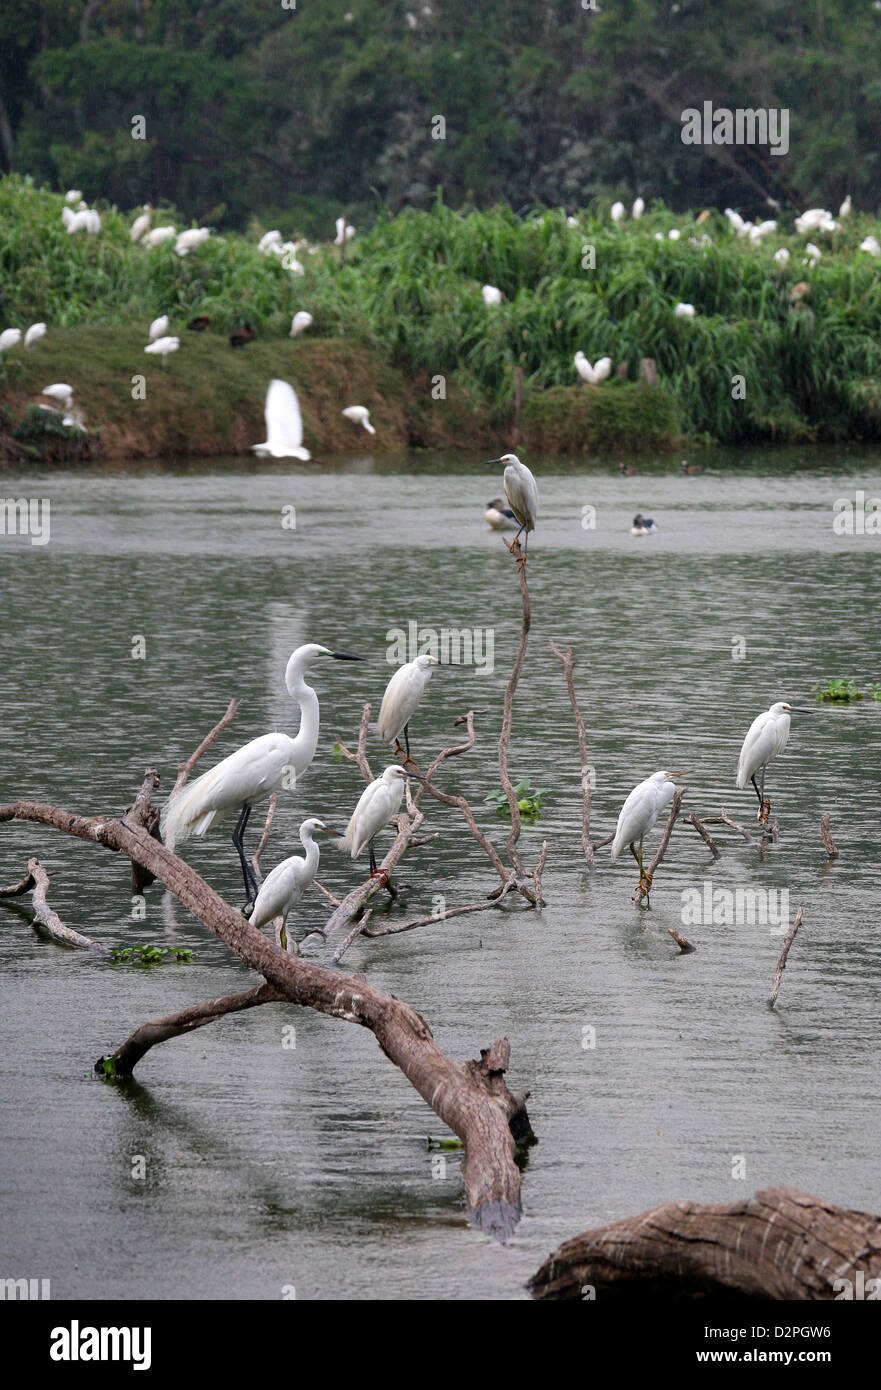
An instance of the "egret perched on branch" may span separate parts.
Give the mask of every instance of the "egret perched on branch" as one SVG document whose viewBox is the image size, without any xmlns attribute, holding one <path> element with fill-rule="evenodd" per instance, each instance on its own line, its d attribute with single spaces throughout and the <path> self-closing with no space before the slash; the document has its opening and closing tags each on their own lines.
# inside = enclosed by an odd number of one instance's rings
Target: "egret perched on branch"
<svg viewBox="0 0 881 1390">
<path fill-rule="evenodd" d="M 302 418 L 296 392 L 290 384 L 280 379 L 272 379 L 268 388 L 264 411 L 267 435 L 267 441 L 250 447 L 260 457 L 270 456 L 276 458 L 291 457 L 307 461 L 311 458 L 310 452 L 302 446 L 303 432 Z"/>
<path fill-rule="evenodd" d="M 684 773 L 671 774 L 662 769 L 639 783 L 628 796 L 619 815 L 616 831 L 611 847 L 611 857 L 613 861 L 617 860 L 622 850 L 628 847 L 639 865 L 640 875 L 640 886 L 648 897 L 651 886 L 651 875 L 643 868 L 643 840 L 655 824 L 661 812 L 673 799 L 675 792 L 675 780 L 688 775 Z"/>
<path fill-rule="evenodd" d="M 260 887 L 249 919 L 252 926 L 259 928 L 280 915 L 285 924 L 288 914 L 310 888 L 318 872 L 320 854 L 319 847 L 313 837 L 316 831 L 331 835 L 339 835 L 314 816 L 303 821 L 299 829 L 299 838 L 306 852 L 305 857 L 294 855 L 283 860 L 266 876 Z"/>
<path fill-rule="evenodd" d="M 267 798 L 283 786 L 293 787 L 310 765 L 316 749 L 319 730 L 319 704 L 315 690 L 305 682 L 304 675 L 312 663 L 322 657 L 352 661 L 361 658 L 331 651 L 311 642 L 296 649 L 288 660 L 285 681 L 288 692 L 300 709 L 300 724 L 296 738 L 277 731 L 258 737 L 235 751 L 211 769 L 172 794 L 161 813 L 161 831 L 164 842 L 172 850 L 192 834 L 203 835 L 215 823 L 235 809 L 239 814 L 232 838 L 240 860 L 248 901 L 256 895 L 257 885 L 244 853 L 243 836 L 253 805 Z"/>
<path fill-rule="evenodd" d="M 374 838 L 383 827 L 398 814 L 403 800 L 405 779 L 411 774 L 401 765 L 390 765 L 384 769 L 383 773 L 366 787 L 360 798 L 344 835 L 336 841 L 337 847 L 351 855 L 352 860 L 358 858 L 364 849 L 368 847 L 371 877 L 378 873 L 373 845 Z"/>
<path fill-rule="evenodd" d="M 740 754 L 736 783 L 738 789 L 746 789 L 747 783 L 751 781 L 759 801 L 757 819 L 766 824 L 770 815 L 770 799 L 764 799 L 765 766 L 785 749 L 789 737 L 791 712 L 810 713 L 805 709 L 791 706 L 788 702 L 776 702 L 753 721 L 745 738 Z M 757 785 L 755 776 L 757 772 L 761 772 L 761 787 Z"/>
<path fill-rule="evenodd" d="M 513 512 L 501 498 L 494 498 L 488 503 L 485 518 L 490 527 L 494 530 L 518 530 L 518 522 Z"/>
<path fill-rule="evenodd" d="M 376 432 L 374 427 L 370 422 L 368 408 L 361 405 L 352 405 L 343 409 L 341 414 L 356 424 L 361 424 L 366 430 L 372 434 Z"/>
<path fill-rule="evenodd" d="M 535 478 L 530 469 L 522 463 L 516 455 L 510 453 L 489 461 L 486 466 L 505 465 L 503 478 L 506 497 L 519 525 L 515 540 L 525 531 L 524 549 L 528 544 L 528 533 L 534 531 L 539 509 L 538 489 Z"/>
<path fill-rule="evenodd" d="M 390 679 L 383 697 L 377 721 L 377 732 L 385 742 L 394 744 L 396 751 L 399 747 L 400 733 L 404 733 L 407 760 L 410 760 L 408 725 L 426 689 L 438 660 L 432 655 L 422 654 L 399 668 Z"/>
</svg>

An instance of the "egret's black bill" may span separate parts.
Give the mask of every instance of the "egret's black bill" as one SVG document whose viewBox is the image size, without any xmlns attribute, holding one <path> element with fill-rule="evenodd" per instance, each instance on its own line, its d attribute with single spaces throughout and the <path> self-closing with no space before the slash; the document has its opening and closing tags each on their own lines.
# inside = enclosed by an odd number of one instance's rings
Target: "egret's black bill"
<svg viewBox="0 0 881 1390">
<path fill-rule="evenodd" d="M 498 465 L 503 462 L 503 457 L 499 457 L 488 461 L 483 465 L 487 467 Z"/>
<path fill-rule="evenodd" d="M 354 655 L 335 652 L 330 653 L 333 659 L 352 661 L 361 661 L 366 659 L 356 655 Z"/>
</svg>

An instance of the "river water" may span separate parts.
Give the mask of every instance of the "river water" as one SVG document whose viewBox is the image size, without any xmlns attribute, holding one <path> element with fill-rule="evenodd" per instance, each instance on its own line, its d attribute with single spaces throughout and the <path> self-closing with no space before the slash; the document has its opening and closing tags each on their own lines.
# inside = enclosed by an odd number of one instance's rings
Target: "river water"
<svg viewBox="0 0 881 1390">
<path fill-rule="evenodd" d="M 536 1144 L 523 1166 L 524 1221 L 504 1249 L 464 1226 L 459 1154 L 428 1147 L 445 1129 L 363 1029 L 278 1004 L 227 1019 L 149 1053 L 126 1088 L 99 1081 L 91 1066 L 141 1022 L 255 982 L 223 946 L 155 884 L 144 921 L 133 921 L 127 862 L 32 825 L 0 826 L 0 880 L 17 881 L 32 852 L 53 872 L 51 901 L 67 923 L 103 941 L 188 946 L 193 961 L 150 970 L 110 965 L 40 939 L 19 912 L 1 911 L 2 1276 L 51 1278 L 52 1297 L 95 1298 L 297 1298 L 526 1298 L 526 1279 L 563 1238 L 668 1200 L 734 1201 L 769 1183 L 788 1183 L 843 1204 L 878 1210 L 879 766 L 880 702 L 819 705 L 811 687 L 838 676 L 881 685 L 878 626 L 879 537 L 833 531 L 836 499 L 881 496 L 881 455 L 855 452 L 705 453 L 705 474 L 684 477 L 676 459 L 625 478 L 613 467 L 535 461 L 543 513 L 529 553 L 534 628 L 515 709 L 511 772 L 547 790 L 541 820 L 525 828 L 521 847 L 529 865 L 549 838 L 544 911 L 488 910 L 385 940 L 356 942 L 343 964 L 421 1010 L 447 1054 L 465 1060 L 502 1034 L 512 1042 L 511 1087 L 528 1086 Z M 86 813 L 124 809 L 151 764 L 164 783 L 237 694 L 244 703 L 213 758 L 266 730 L 297 725 L 282 679 L 288 653 L 307 639 L 365 656 L 365 664 L 317 667 L 323 734 L 309 775 L 282 800 L 264 868 L 290 853 L 305 814 L 343 823 L 361 791 L 357 768 L 333 755 L 335 738 L 354 741 L 363 700 L 379 707 L 395 628 L 478 630 L 480 665 L 438 668 L 411 732 L 420 760 L 461 735 L 452 720 L 470 707 L 477 711 L 478 746 L 444 770 L 440 784 L 469 796 L 484 826 L 501 842 L 507 827 L 483 798 L 498 788 L 496 749 L 503 691 L 520 633 L 514 564 L 482 516 L 500 474 L 466 458 L 419 454 L 391 460 L 359 456 L 300 466 L 227 460 L 3 475 L 6 495 L 51 499 L 50 543 L 2 536 L 1 799 L 36 798 Z M 572 644 L 594 778 L 594 835 L 609 834 L 629 788 L 658 767 L 693 769 L 685 807 L 754 824 L 754 797 L 732 785 L 739 746 L 753 716 L 778 698 L 809 706 L 767 779 L 781 840 L 762 851 L 722 827 L 717 865 L 691 829 L 677 829 L 646 912 L 631 904 L 635 866 L 599 850 L 597 877 L 589 879 L 580 847 L 580 778 L 574 723 L 550 639 Z M 495 876 L 453 812 L 431 803 L 425 827 L 438 836 L 405 859 L 408 899 L 390 910 L 399 920 L 482 898 Z M 187 857 L 233 903 L 242 900 L 236 859 L 225 828 L 186 846 Z M 757 888 L 760 920 L 683 921 L 683 894 Z M 786 922 L 800 905 L 805 915 L 773 1014 L 765 1007 Z M 326 848 L 320 878 L 338 896 L 361 878 L 361 869 Z M 828 866 L 818 824 L 828 810 L 842 856 Z M 300 908 L 298 932 L 327 918 L 316 892 Z M 657 520 L 657 535 L 630 536 L 637 509 Z M 683 931 L 699 949 L 679 956 L 667 927 Z"/>
</svg>

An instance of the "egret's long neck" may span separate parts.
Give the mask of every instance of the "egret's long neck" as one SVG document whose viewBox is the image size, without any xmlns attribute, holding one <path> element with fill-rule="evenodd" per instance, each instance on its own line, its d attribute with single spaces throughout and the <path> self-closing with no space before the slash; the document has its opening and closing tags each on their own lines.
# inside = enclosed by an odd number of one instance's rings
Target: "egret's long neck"
<svg viewBox="0 0 881 1390">
<path fill-rule="evenodd" d="M 300 829 L 300 839 L 306 852 L 305 859 L 307 871 L 312 879 L 317 873 L 320 855 L 319 846 L 312 837 L 311 832 L 307 829 Z"/>
<path fill-rule="evenodd" d="M 293 741 L 293 757 L 296 765 L 309 765 L 316 750 L 319 732 L 319 702 L 315 690 L 306 683 L 300 671 L 296 669 L 285 677 L 289 693 L 300 709 L 300 721 L 297 734 Z"/>
</svg>

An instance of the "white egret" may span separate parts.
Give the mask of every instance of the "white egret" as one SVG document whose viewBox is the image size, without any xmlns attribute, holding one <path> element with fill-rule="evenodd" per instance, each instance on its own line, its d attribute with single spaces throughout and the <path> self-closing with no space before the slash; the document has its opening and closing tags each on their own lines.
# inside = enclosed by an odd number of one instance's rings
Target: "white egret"
<svg viewBox="0 0 881 1390">
<path fill-rule="evenodd" d="M 168 315 L 163 315 L 151 321 L 148 331 L 148 338 L 151 343 L 166 335 L 169 327 L 169 319 Z"/>
<path fill-rule="evenodd" d="M 163 367 L 165 367 L 168 356 L 179 349 L 180 341 L 177 336 L 162 336 L 146 346 L 144 350 L 146 354 L 160 355 Z"/>
<path fill-rule="evenodd" d="M 152 218 L 152 205 L 148 203 L 143 205 L 143 211 L 135 220 L 130 230 L 130 238 L 132 242 L 137 242 L 150 230 Z"/>
<path fill-rule="evenodd" d="M 678 302 L 674 308 L 674 315 L 678 318 L 694 318 L 696 314 L 695 308 L 692 304 L 683 302 Z"/>
<path fill-rule="evenodd" d="M 300 710 L 299 730 L 294 738 L 279 731 L 263 735 L 242 746 L 208 771 L 173 794 L 162 809 L 160 827 L 163 841 L 172 850 L 192 834 L 202 836 L 214 824 L 234 810 L 239 813 L 232 838 L 240 860 L 248 900 L 256 894 L 257 884 L 244 852 L 243 836 L 253 806 L 284 786 L 294 786 L 312 762 L 317 745 L 319 729 L 319 703 L 315 690 L 305 682 L 304 675 L 313 662 L 324 657 L 349 661 L 361 659 L 311 643 L 297 648 L 289 658 L 285 673 L 287 691 Z"/>
<path fill-rule="evenodd" d="M 502 292 L 496 287 L 488 284 L 484 284 L 481 289 L 481 294 L 485 305 L 492 306 L 500 304 L 503 298 Z"/>
<path fill-rule="evenodd" d="M 336 234 L 334 241 L 334 245 L 341 245 L 353 239 L 355 235 L 355 227 L 348 223 L 346 217 L 338 217 L 335 224 Z"/>
<path fill-rule="evenodd" d="M 68 204 L 79 203 L 82 199 L 82 192 L 78 189 L 69 189 L 65 194 L 65 203 Z"/>
<path fill-rule="evenodd" d="M 47 326 L 45 322 L 39 322 L 31 325 L 27 330 L 24 337 L 24 347 L 28 348 L 45 336 L 47 330 Z"/>
<path fill-rule="evenodd" d="M 485 518 L 490 527 L 494 530 L 518 530 L 518 522 L 512 510 L 506 506 L 505 499 L 495 498 L 488 503 Z"/>
<path fill-rule="evenodd" d="M 374 838 L 385 825 L 397 815 L 403 800 L 405 779 L 410 775 L 405 768 L 399 765 L 390 765 L 384 769 L 383 773 L 366 787 L 360 798 L 344 835 L 336 841 L 337 847 L 351 855 L 352 860 L 357 859 L 366 847 L 369 852 L 371 877 L 378 873 L 373 845 Z"/>
<path fill-rule="evenodd" d="M 310 327 L 314 321 L 312 314 L 307 311 L 300 310 L 293 315 L 289 337 L 295 337 Z"/>
<path fill-rule="evenodd" d="M 286 858 L 273 868 L 260 885 L 249 920 L 252 926 L 260 928 L 280 915 L 285 925 L 289 913 L 311 887 L 318 871 L 320 855 L 319 847 L 313 837 L 316 832 L 337 836 L 338 832 L 330 829 L 322 820 L 313 817 L 302 821 L 299 830 L 299 838 L 306 852 L 305 857 L 296 855 Z"/>
<path fill-rule="evenodd" d="M 881 245 L 876 237 L 870 234 L 866 236 L 860 244 L 859 249 L 868 253 L 874 256 L 881 254 Z"/>
<path fill-rule="evenodd" d="M 786 247 L 780 247 L 774 254 L 774 258 L 775 262 L 781 265 L 785 265 L 790 260 L 790 250 Z"/>
<path fill-rule="evenodd" d="M 404 735 L 407 759 L 410 760 L 408 729 L 409 722 L 422 698 L 438 660 L 433 655 L 423 654 L 400 667 L 392 676 L 385 690 L 377 721 L 377 730 L 383 741 L 393 744 L 398 751 L 401 731 Z"/>
<path fill-rule="evenodd" d="M 684 773 L 671 774 L 662 769 L 639 783 L 628 795 L 620 812 L 614 837 L 611 847 L 611 860 L 616 861 L 624 847 L 628 847 L 639 865 L 640 875 L 640 886 L 648 897 L 651 886 L 651 876 L 643 867 L 643 840 L 655 824 L 661 812 L 673 800 L 676 780 L 688 774 Z"/>
<path fill-rule="evenodd" d="M 623 203 L 617 200 L 611 207 L 610 215 L 612 220 L 617 223 L 624 219 L 625 215 L 625 208 Z"/>
<path fill-rule="evenodd" d="M 43 389 L 41 394 L 61 403 L 67 410 L 71 407 L 73 400 L 73 388 L 69 385 L 65 383 L 53 383 Z"/>
<path fill-rule="evenodd" d="M 172 224 L 154 228 L 142 236 L 141 245 L 151 248 L 155 248 L 167 241 L 175 238 L 177 234 L 176 229 Z"/>
<path fill-rule="evenodd" d="M 525 530 L 524 548 L 528 547 L 528 533 L 534 530 L 539 512 L 539 503 L 537 483 L 530 469 L 520 461 L 516 455 L 508 453 L 494 460 L 490 460 L 486 466 L 494 466 L 501 463 L 505 465 L 503 478 L 506 497 L 519 525 L 514 542 Z"/>
<path fill-rule="evenodd" d="M 210 229 L 205 227 L 188 229 L 178 234 L 175 243 L 175 251 L 181 258 L 197 248 L 210 238 Z"/>
<path fill-rule="evenodd" d="M 280 379 L 272 379 L 267 390 L 264 411 L 267 439 L 264 443 L 251 446 L 253 451 L 260 457 L 286 458 L 291 457 L 307 461 L 311 458 L 310 452 L 302 446 L 303 432 L 302 418 L 296 392 L 290 384 Z"/>
<path fill-rule="evenodd" d="M 374 426 L 369 422 L 369 409 L 361 405 L 352 405 L 343 409 L 341 414 L 356 424 L 361 424 L 366 430 L 372 434 L 376 432 Z"/>
<path fill-rule="evenodd" d="M 852 211 L 852 201 L 851 196 L 849 193 L 840 205 L 838 214 L 839 218 L 844 218 L 850 215 Z"/>
<path fill-rule="evenodd" d="M 806 713 L 811 712 L 781 701 L 776 702 L 753 721 L 744 740 L 739 759 L 736 782 L 737 789 L 744 789 L 751 780 L 759 801 L 759 811 L 756 816 L 763 824 L 767 823 L 770 813 L 770 800 L 764 797 L 765 766 L 784 750 L 789 739 L 791 711 Z M 761 772 L 761 788 L 756 782 L 756 772 Z"/>
<path fill-rule="evenodd" d="M 579 375 L 582 379 L 591 384 L 598 384 L 607 379 L 611 373 L 612 361 L 611 357 L 602 357 L 593 365 L 580 350 L 575 353 L 574 364 Z"/>
<path fill-rule="evenodd" d="M 632 206 L 631 215 L 634 220 L 638 220 L 642 216 L 645 209 L 645 203 L 642 197 L 638 195 Z"/>
<path fill-rule="evenodd" d="M 677 228 L 673 228 L 668 231 L 668 240 L 677 241 L 681 238 L 681 231 Z"/>
<path fill-rule="evenodd" d="M 73 208 L 66 204 L 62 207 L 61 214 L 61 219 L 66 229 L 69 229 L 70 223 L 75 214 Z"/>
<path fill-rule="evenodd" d="M 634 518 L 631 529 L 631 534 L 641 536 L 657 532 L 658 528 L 653 519 L 643 517 L 639 512 Z"/>
<path fill-rule="evenodd" d="M 0 353 L 5 352 L 16 346 L 21 342 L 22 336 L 21 330 L 16 328 L 13 328 L 0 331 Z"/>
<path fill-rule="evenodd" d="M 281 246 L 282 240 L 281 232 L 277 229 L 273 229 L 268 231 L 259 239 L 257 250 L 266 255 L 273 254 L 274 248 Z"/>
</svg>

